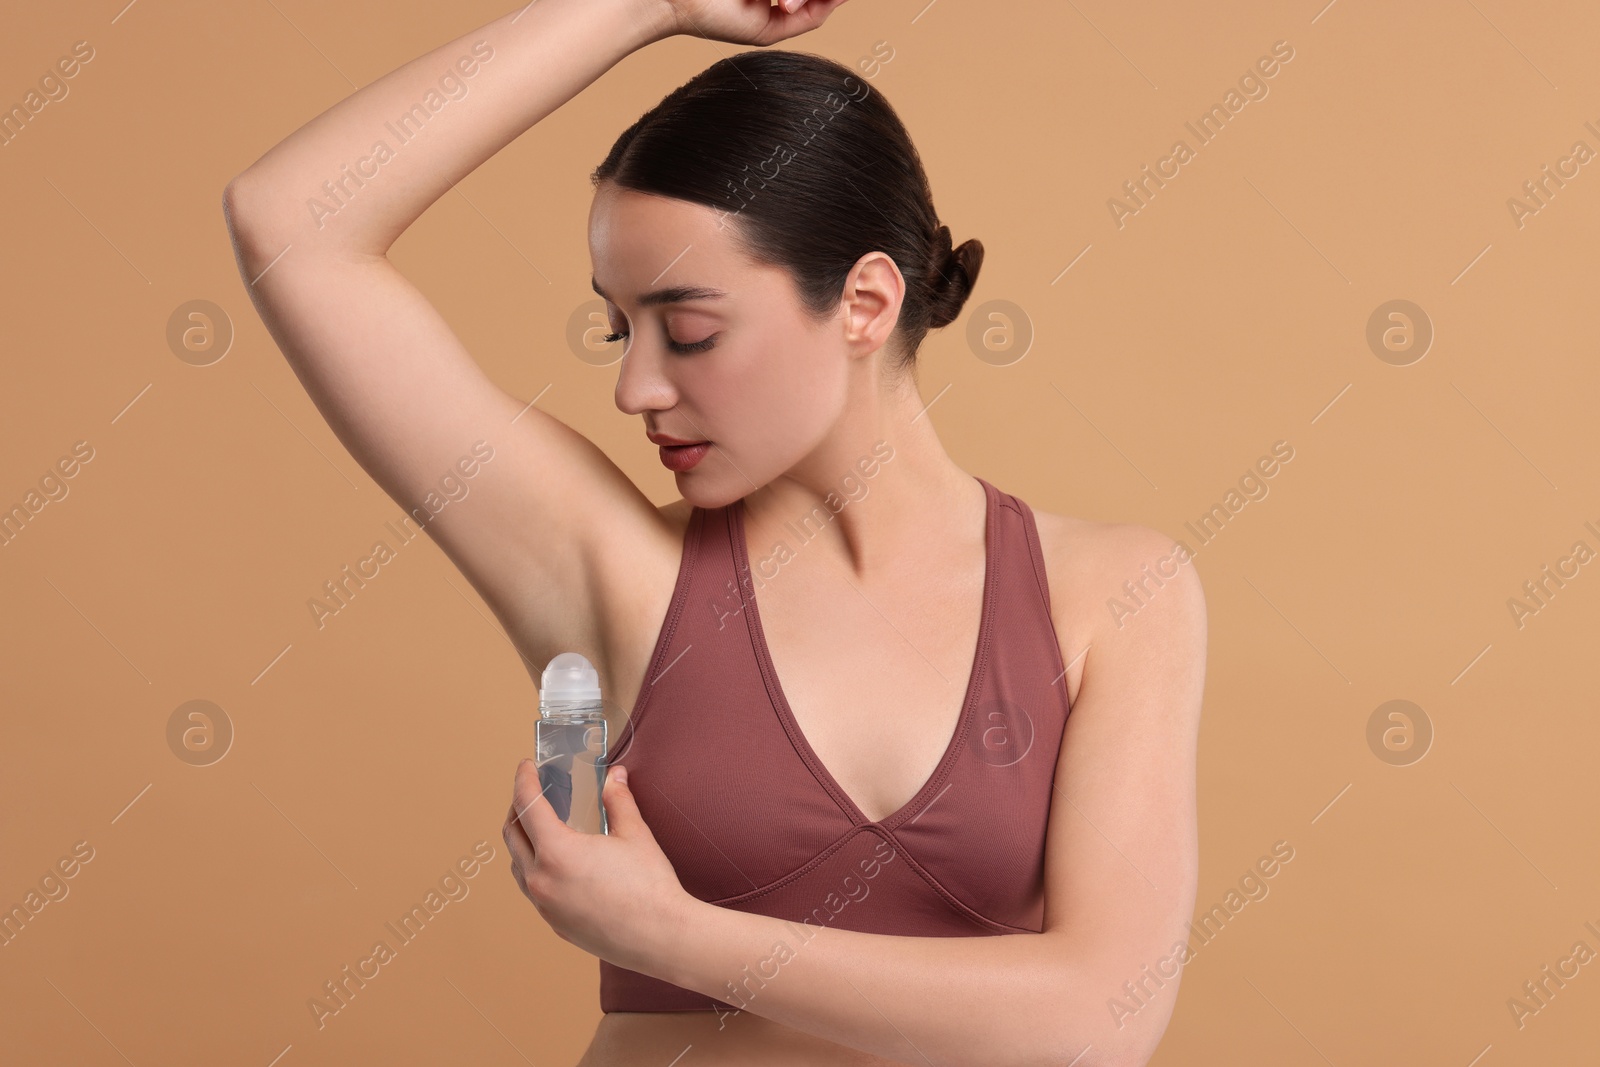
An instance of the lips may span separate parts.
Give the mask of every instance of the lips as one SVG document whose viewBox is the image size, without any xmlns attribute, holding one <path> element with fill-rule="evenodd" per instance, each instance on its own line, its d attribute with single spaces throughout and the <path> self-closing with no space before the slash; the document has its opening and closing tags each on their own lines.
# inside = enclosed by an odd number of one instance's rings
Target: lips
<svg viewBox="0 0 1600 1067">
<path fill-rule="evenodd" d="M 710 441 L 680 446 L 661 445 L 659 449 L 661 461 L 667 468 L 676 472 L 683 472 L 691 469 L 702 460 L 711 447 Z"/>
<path fill-rule="evenodd" d="M 647 432 L 647 438 L 658 446 L 675 447 L 682 447 L 708 443 L 704 440 L 686 439 L 678 438 L 668 435 L 651 432 Z"/>
</svg>

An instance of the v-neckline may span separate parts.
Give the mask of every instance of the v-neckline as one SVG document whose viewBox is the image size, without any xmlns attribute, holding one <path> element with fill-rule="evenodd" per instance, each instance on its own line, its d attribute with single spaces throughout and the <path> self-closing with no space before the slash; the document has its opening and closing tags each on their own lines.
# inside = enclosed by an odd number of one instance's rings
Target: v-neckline
<svg viewBox="0 0 1600 1067">
<path fill-rule="evenodd" d="M 985 566 L 979 631 L 961 709 L 953 732 L 938 763 L 923 784 L 905 804 L 880 820 L 870 820 L 819 758 L 795 718 L 770 655 L 752 583 L 746 577 L 750 572 L 744 520 L 744 498 L 740 498 L 732 507 L 732 541 L 748 626 L 769 695 L 781 722 L 798 753 L 809 765 L 814 776 L 858 824 L 892 829 L 903 819 L 920 810 L 931 791 L 946 778 L 957 757 L 968 730 L 981 681 L 986 671 L 992 633 L 997 572 L 997 489 L 980 477 L 974 476 L 985 491 Z"/>
</svg>

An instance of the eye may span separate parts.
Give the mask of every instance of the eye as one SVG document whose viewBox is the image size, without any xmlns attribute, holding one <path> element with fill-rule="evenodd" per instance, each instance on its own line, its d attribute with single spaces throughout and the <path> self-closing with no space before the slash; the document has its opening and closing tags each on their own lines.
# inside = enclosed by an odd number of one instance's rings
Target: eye
<svg viewBox="0 0 1600 1067">
<path fill-rule="evenodd" d="M 669 338 L 668 347 L 674 351 L 685 354 L 695 352 L 704 351 L 714 347 L 718 335 L 714 334 L 701 341 L 689 343 L 681 343 Z M 630 335 L 626 332 L 619 331 L 608 334 L 601 338 L 603 343 L 611 343 L 625 339 Z"/>
<path fill-rule="evenodd" d="M 708 350 L 714 346 L 718 335 L 714 334 L 700 341 L 691 343 L 681 343 L 669 339 L 668 344 L 672 350 L 682 353 L 688 353 Z"/>
</svg>

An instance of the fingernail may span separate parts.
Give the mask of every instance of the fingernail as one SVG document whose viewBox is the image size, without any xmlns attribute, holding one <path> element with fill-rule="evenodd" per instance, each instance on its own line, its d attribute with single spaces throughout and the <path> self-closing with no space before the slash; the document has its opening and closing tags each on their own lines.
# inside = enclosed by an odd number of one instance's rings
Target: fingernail
<svg viewBox="0 0 1600 1067">
<path fill-rule="evenodd" d="M 613 768 L 616 779 L 622 785 L 626 786 L 627 782 L 627 775 L 625 767 L 619 765 Z"/>
</svg>

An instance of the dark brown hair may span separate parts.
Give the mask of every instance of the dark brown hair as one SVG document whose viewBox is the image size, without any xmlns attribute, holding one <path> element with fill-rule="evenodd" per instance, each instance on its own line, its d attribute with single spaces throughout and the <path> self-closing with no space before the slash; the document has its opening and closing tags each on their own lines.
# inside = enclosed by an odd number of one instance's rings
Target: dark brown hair
<svg viewBox="0 0 1600 1067">
<path fill-rule="evenodd" d="M 807 313 L 819 320 L 836 312 L 848 272 L 866 253 L 879 250 L 895 260 L 907 288 L 896 325 L 902 339 L 896 371 L 909 368 L 927 331 L 957 318 L 978 276 L 984 249 L 977 239 L 953 247 L 950 229 L 939 222 L 919 155 L 891 104 L 848 67 L 814 54 L 776 49 L 746 51 L 720 60 L 673 91 L 626 129 L 590 177 L 595 186 L 607 180 L 622 188 L 699 203 L 726 213 L 730 233 L 752 259 L 789 270 Z"/>
</svg>

